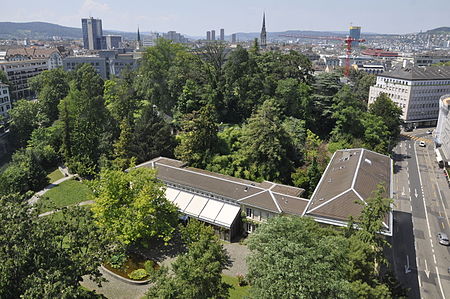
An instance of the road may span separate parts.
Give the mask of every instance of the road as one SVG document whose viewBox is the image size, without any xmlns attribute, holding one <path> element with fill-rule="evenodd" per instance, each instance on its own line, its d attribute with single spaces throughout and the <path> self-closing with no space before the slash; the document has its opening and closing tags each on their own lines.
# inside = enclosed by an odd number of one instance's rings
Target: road
<svg viewBox="0 0 450 299">
<path fill-rule="evenodd" d="M 450 211 L 449 207 L 450 189 L 442 169 L 437 166 L 431 135 L 426 134 L 423 128 L 410 133 L 412 138 L 403 136 L 399 143 L 394 150 L 395 154 L 394 181 L 394 235 L 393 239 L 394 269 L 399 280 L 410 289 L 409 298 L 450 298 L 450 275 L 448 271 L 450 264 L 450 247 L 443 246 L 438 243 L 437 232 L 445 232 L 450 236 Z M 421 147 L 417 145 L 419 140 L 427 141 L 427 147 Z"/>
</svg>

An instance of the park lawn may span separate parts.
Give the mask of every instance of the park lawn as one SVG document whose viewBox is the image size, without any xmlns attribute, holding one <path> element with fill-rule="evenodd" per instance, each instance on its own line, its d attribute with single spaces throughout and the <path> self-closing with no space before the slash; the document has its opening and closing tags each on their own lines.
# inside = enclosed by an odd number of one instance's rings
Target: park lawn
<svg viewBox="0 0 450 299">
<path fill-rule="evenodd" d="M 242 287 L 238 285 L 238 281 L 236 277 L 226 275 L 222 275 L 222 280 L 227 283 L 233 286 L 229 290 L 229 298 L 232 299 L 236 299 L 247 298 L 250 296 L 251 286 L 244 286 Z"/>
<path fill-rule="evenodd" d="M 48 191 L 44 195 L 41 200 L 44 205 L 43 212 L 76 204 L 85 201 L 90 200 L 92 193 L 88 186 L 76 180 L 71 179 L 63 182 Z"/>
<path fill-rule="evenodd" d="M 64 177 L 64 176 L 59 169 L 60 168 L 57 168 L 52 172 L 47 175 L 48 179 L 49 177 L 49 182 L 52 183 Z"/>
</svg>

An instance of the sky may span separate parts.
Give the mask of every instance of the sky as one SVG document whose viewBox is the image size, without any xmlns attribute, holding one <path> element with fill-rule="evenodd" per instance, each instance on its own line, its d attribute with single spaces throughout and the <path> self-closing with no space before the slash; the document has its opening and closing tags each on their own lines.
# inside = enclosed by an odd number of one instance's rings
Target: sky
<svg viewBox="0 0 450 299">
<path fill-rule="evenodd" d="M 103 19 L 103 30 L 137 31 L 138 25 L 141 31 L 152 31 L 163 32 L 174 30 L 190 36 L 203 36 L 207 30 L 216 30 L 216 35 L 220 28 L 224 28 L 226 35 L 237 32 L 259 32 L 261 28 L 262 14 L 266 11 L 266 27 L 268 32 L 291 30 L 347 31 L 350 24 L 361 26 L 363 32 L 388 33 L 409 33 L 429 30 L 437 27 L 450 26 L 448 15 L 450 11 L 450 0 L 316 0 L 312 1 L 302 0 L 173 0 L 158 1 L 150 0 L 25 0 L 6 1 L 2 0 L 1 9 L 4 13 L 0 14 L 0 21 L 19 22 L 40 21 L 54 23 L 71 27 L 81 27 L 81 18 L 90 16 Z"/>
</svg>

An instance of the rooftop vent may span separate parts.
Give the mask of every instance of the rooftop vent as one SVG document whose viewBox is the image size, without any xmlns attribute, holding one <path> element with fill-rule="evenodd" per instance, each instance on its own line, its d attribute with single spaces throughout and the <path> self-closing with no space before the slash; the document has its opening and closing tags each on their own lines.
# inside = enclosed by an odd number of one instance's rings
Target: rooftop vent
<svg viewBox="0 0 450 299">
<path fill-rule="evenodd" d="M 330 177 L 328 181 L 330 184 L 332 181 L 332 179 Z"/>
<path fill-rule="evenodd" d="M 325 199 L 323 198 L 319 198 L 319 201 L 323 201 Z"/>
<path fill-rule="evenodd" d="M 367 163 L 370 165 L 372 165 L 372 161 L 366 158 L 365 161 Z"/>
<path fill-rule="evenodd" d="M 244 189 L 244 192 L 247 192 L 248 191 L 248 187 L 247 185 Z"/>
</svg>

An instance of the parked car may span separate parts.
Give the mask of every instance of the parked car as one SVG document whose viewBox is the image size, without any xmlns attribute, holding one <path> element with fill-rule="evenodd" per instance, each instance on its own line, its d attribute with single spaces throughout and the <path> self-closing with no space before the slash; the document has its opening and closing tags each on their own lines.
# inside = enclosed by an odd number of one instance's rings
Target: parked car
<svg viewBox="0 0 450 299">
<path fill-rule="evenodd" d="M 431 130 L 427 130 L 426 133 L 428 134 L 432 134 L 433 132 L 433 130 L 429 129 Z"/>
<path fill-rule="evenodd" d="M 439 232 L 437 235 L 439 243 L 440 244 L 445 246 L 449 246 L 450 244 L 450 242 L 448 238 L 447 234 L 443 233 L 444 232 Z"/>
<path fill-rule="evenodd" d="M 424 141 L 420 141 L 419 144 L 420 147 L 426 147 L 426 143 Z"/>
<path fill-rule="evenodd" d="M 413 127 L 405 127 L 404 130 L 405 132 L 409 132 L 413 131 Z"/>
</svg>

